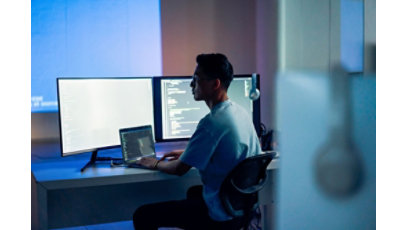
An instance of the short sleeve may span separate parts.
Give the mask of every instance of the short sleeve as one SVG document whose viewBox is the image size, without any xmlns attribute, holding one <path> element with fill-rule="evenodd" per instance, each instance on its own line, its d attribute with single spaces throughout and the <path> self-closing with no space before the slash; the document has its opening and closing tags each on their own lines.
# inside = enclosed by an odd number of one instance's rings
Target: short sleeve
<svg viewBox="0 0 406 230">
<path fill-rule="evenodd" d="M 213 136 L 212 133 L 200 122 L 195 132 L 189 141 L 188 145 L 183 153 L 180 158 L 181 161 L 186 164 L 196 168 L 200 170 L 204 170 L 208 164 L 216 148 L 220 138 Z"/>
</svg>

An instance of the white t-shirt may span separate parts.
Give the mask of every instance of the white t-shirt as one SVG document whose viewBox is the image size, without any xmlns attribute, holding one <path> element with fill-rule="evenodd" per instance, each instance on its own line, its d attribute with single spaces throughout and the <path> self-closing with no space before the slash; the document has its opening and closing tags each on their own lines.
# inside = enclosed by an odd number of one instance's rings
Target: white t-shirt
<svg viewBox="0 0 406 230">
<path fill-rule="evenodd" d="M 229 100 L 216 104 L 212 109 L 199 123 L 184 152 L 179 159 L 186 164 L 198 169 L 203 183 L 203 197 L 208 208 L 210 217 L 214 220 L 219 221 L 223 221 L 230 220 L 232 217 L 227 214 L 222 205 L 219 196 L 219 191 L 223 181 L 231 170 L 240 162 L 246 158 L 259 154 L 261 151 L 260 144 L 251 118 L 242 107 Z"/>
</svg>

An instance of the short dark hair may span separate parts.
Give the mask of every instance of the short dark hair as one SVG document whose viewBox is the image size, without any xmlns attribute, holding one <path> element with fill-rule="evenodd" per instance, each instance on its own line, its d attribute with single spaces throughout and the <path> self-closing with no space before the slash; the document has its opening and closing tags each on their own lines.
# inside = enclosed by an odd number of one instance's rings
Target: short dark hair
<svg viewBox="0 0 406 230">
<path fill-rule="evenodd" d="M 196 61 L 198 65 L 201 69 L 203 73 L 207 75 L 210 79 L 214 79 L 218 78 L 221 82 L 223 87 L 227 90 L 230 84 L 233 79 L 233 67 L 231 63 L 230 63 L 225 55 L 218 53 L 214 53 L 212 54 L 201 54 L 196 57 Z"/>
</svg>

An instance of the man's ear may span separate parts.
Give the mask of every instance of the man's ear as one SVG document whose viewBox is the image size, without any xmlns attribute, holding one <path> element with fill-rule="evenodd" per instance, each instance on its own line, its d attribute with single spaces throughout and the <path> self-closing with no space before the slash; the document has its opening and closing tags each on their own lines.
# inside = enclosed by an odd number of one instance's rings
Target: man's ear
<svg viewBox="0 0 406 230">
<path fill-rule="evenodd" d="M 215 78 L 214 89 L 216 90 L 220 88 L 221 86 L 221 81 L 217 78 L 216 80 Z"/>
</svg>

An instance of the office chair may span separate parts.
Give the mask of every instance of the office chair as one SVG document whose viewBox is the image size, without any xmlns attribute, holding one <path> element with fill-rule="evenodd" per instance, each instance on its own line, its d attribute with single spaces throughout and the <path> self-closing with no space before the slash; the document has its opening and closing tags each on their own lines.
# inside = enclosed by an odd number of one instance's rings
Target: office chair
<svg viewBox="0 0 406 230">
<path fill-rule="evenodd" d="M 224 208 L 228 214 L 234 217 L 241 217 L 245 219 L 243 225 L 244 229 L 246 228 L 253 214 L 258 207 L 258 193 L 263 187 L 265 183 L 267 175 L 266 169 L 268 165 L 272 160 L 276 154 L 276 151 L 266 153 L 247 158 L 241 162 L 231 171 L 223 182 L 220 189 L 220 198 Z"/>
</svg>

